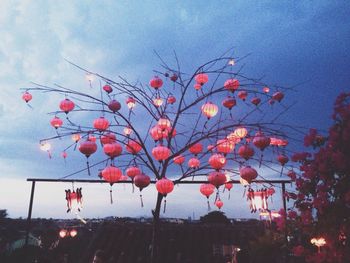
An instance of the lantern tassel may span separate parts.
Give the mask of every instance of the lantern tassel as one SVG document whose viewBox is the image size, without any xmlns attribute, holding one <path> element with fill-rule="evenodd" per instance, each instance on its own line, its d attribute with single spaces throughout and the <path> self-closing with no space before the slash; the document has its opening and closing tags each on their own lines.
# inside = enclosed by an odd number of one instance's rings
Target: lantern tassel
<svg viewBox="0 0 350 263">
<path fill-rule="evenodd" d="M 259 169 L 261 167 L 263 156 L 263 152 L 261 152 L 261 154 L 259 162 Z"/>
<path fill-rule="evenodd" d="M 33 110 L 33 108 L 30 104 L 26 103 L 26 104 L 29 108 Z"/>
<path fill-rule="evenodd" d="M 135 190 L 134 184 L 133 182 L 132 185 L 132 193 L 134 193 L 134 188 Z"/>
<path fill-rule="evenodd" d="M 230 200 L 230 190 L 229 193 L 228 200 Z"/>
<path fill-rule="evenodd" d="M 52 156 L 51 153 L 48 149 L 47 153 L 48 151 L 48 155 L 51 160 Z"/>
<path fill-rule="evenodd" d="M 113 200 L 112 189 L 110 189 L 110 203 L 113 204 Z"/>
<path fill-rule="evenodd" d="M 166 199 L 164 199 L 164 208 L 163 213 L 167 212 L 166 211 Z"/>
<path fill-rule="evenodd" d="M 88 175 L 91 176 L 89 164 L 88 158 L 87 160 L 87 167 Z"/>
<path fill-rule="evenodd" d="M 141 206 L 143 209 L 144 205 L 142 195 L 141 193 L 140 195 Z"/>
<path fill-rule="evenodd" d="M 284 166 L 283 164 L 282 166 L 280 174 L 280 177 L 282 177 Z"/>
<path fill-rule="evenodd" d="M 209 199 L 208 197 L 207 202 L 208 208 L 208 212 L 212 211 L 211 210 Z"/>
</svg>

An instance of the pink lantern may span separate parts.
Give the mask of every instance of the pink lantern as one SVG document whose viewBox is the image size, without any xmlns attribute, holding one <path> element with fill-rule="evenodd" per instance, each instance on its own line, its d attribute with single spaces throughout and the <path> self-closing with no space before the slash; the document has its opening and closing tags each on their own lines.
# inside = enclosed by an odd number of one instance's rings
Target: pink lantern
<svg viewBox="0 0 350 263">
<path fill-rule="evenodd" d="M 200 163 L 199 159 L 195 158 L 191 158 L 190 160 L 189 158 L 188 165 L 189 167 L 193 169 L 198 169 L 200 165 Z"/>
<path fill-rule="evenodd" d="M 156 182 L 156 188 L 158 192 L 164 196 L 165 196 L 173 191 L 174 185 L 174 183 L 170 180 L 164 177 Z"/>
<path fill-rule="evenodd" d="M 101 132 L 106 130 L 108 129 L 110 124 L 108 120 L 103 117 L 101 117 L 99 118 L 94 120 L 93 125 L 94 128 Z"/>
<path fill-rule="evenodd" d="M 128 97 L 126 100 L 127 108 L 128 106 L 129 110 L 132 110 L 135 106 L 136 104 L 136 100 L 132 97 Z"/>
<path fill-rule="evenodd" d="M 96 143 L 88 140 L 81 143 L 80 142 L 79 151 L 82 153 L 88 158 L 89 156 L 97 151 L 97 147 Z"/>
<path fill-rule="evenodd" d="M 222 139 L 217 141 L 217 147 L 216 145 L 217 150 L 219 153 L 223 153 L 225 155 L 233 151 L 235 144 L 230 141 L 226 139 Z"/>
<path fill-rule="evenodd" d="M 169 119 L 167 118 L 160 118 L 158 121 L 158 126 L 163 130 L 171 128 L 171 124 Z"/>
<path fill-rule="evenodd" d="M 226 164 L 226 159 L 223 155 L 219 154 L 213 154 L 209 159 L 209 163 L 211 167 L 217 170 L 219 170 L 223 168 Z"/>
<path fill-rule="evenodd" d="M 170 149 L 164 146 L 159 145 L 159 146 L 154 147 L 152 150 L 152 154 L 154 158 L 158 161 L 163 161 L 167 159 L 170 155 Z"/>
<path fill-rule="evenodd" d="M 121 109 L 121 105 L 118 101 L 114 100 L 111 100 L 108 104 L 108 108 L 113 112 L 115 113 L 116 112 L 120 110 Z"/>
<path fill-rule="evenodd" d="M 202 144 L 200 143 L 196 143 L 190 147 L 189 150 L 192 154 L 196 155 L 202 152 L 203 148 Z"/>
<path fill-rule="evenodd" d="M 108 182 L 112 185 L 120 180 L 120 179 L 122 175 L 122 171 L 118 168 L 114 166 L 107 166 L 107 167 L 103 169 L 101 174 L 104 180 Z"/>
<path fill-rule="evenodd" d="M 238 80 L 236 79 L 230 79 L 226 80 L 224 84 L 224 88 L 232 92 L 233 92 L 238 89 L 240 84 Z"/>
<path fill-rule="evenodd" d="M 244 91 L 239 91 L 237 95 L 241 100 L 245 101 L 248 95 L 247 91 L 246 91 L 242 90 Z"/>
<path fill-rule="evenodd" d="M 27 91 L 22 95 L 22 99 L 27 103 L 31 100 L 32 100 L 32 95 L 28 92 Z"/>
<path fill-rule="evenodd" d="M 112 87 L 109 85 L 107 84 L 103 86 L 103 90 L 109 94 L 113 91 Z"/>
<path fill-rule="evenodd" d="M 269 87 L 264 87 L 263 90 L 264 93 L 269 93 L 270 90 Z"/>
<path fill-rule="evenodd" d="M 223 204 L 223 203 L 219 197 L 215 202 L 215 204 L 220 210 L 222 208 Z"/>
<path fill-rule="evenodd" d="M 225 183 L 227 179 L 224 173 L 217 171 L 212 171 L 208 176 L 208 182 L 215 186 L 217 188 L 218 188 Z"/>
<path fill-rule="evenodd" d="M 246 144 L 241 146 L 240 147 L 238 150 L 238 154 L 243 158 L 246 160 L 250 159 L 254 154 L 255 153 L 253 148 Z"/>
<path fill-rule="evenodd" d="M 61 101 L 59 106 L 61 110 L 67 114 L 74 109 L 75 105 L 71 100 L 67 99 Z"/>
<path fill-rule="evenodd" d="M 116 142 L 116 138 L 115 134 L 111 133 L 106 133 L 100 137 L 100 141 L 102 145 L 107 144 L 115 143 Z"/>
<path fill-rule="evenodd" d="M 174 163 L 180 165 L 184 163 L 185 159 L 185 157 L 181 155 L 179 155 L 173 158 Z"/>
<path fill-rule="evenodd" d="M 218 112 L 218 106 L 210 102 L 207 103 L 203 105 L 202 104 L 201 110 L 204 115 L 209 119 L 215 116 Z"/>
<path fill-rule="evenodd" d="M 136 166 L 132 166 L 126 169 L 126 175 L 132 179 L 133 181 L 135 177 L 136 176 L 141 174 L 141 170 Z"/>
<path fill-rule="evenodd" d="M 122 146 L 120 144 L 116 143 L 112 143 L 110 144 L 105 144 L 103 147 L 104 153 L 109 156 L 109 157 L 113 159 L 114 158 L 118 156 L 122 153 Z"/>
<path fill-rule="evenodd" d="M 260 131 L 256 133 L 253 140 L 253 144 L 262 151 L 268 146 L 270 145 L 271 139 L 269 137 L 265 136 L 263 132 Z"/>
<path fill-rule="evenodd" d="M 142 147 L 140 143 L 136 141 L 132 140 L 131 141 L 130 139 L 126 145 L 126 151 L 127 151 L 132 154 L 135 155 L 141 151 L 142 149 Z"/>
<path fill-rule="evenodd" d="M 198 83 L 195 83 L 194 86 L 195 90 L 197 90 L 197 91 L 201 89 L 202 85 Z"/>
<path fill-rule="evenodd" d="M 176 102 L 176 98 L 175 97 L 171 95 L 171 96 L 168 97 L 167 102 L 170 104 L 174 104 Z"/>
<path fill-rule="evenodd" d="M 203 73 L 200 73 L 195 76 L 195 81 L 202 86 L 209 81 L 207 80 L 209 79 L 207 74 Z"/>
<path fill-rule="evenodd" d="M 63 122 L 59 117 L 55 116 L 50 122 L 52 126 L 56 129 L 62 126 Z"/>
<path fill-rule="evenodd" d="M 151 79 L 149 83 L 151 87 L 157 90 L 158 89 L 162 87 L 163 83 L 162 79 L 161 79 L 157 76 L 155 76 L 155 77 Z"/>
</svg>

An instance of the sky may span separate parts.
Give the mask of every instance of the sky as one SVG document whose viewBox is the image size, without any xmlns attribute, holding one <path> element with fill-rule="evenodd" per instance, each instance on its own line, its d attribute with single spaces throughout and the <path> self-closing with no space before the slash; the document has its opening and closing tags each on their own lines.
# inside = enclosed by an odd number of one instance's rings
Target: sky
<svg viewBox="0 0 350 263">
<path fill-rule="evenodd" d="M 340 92 L 349 91 L 350 41 L 350 7 L 347 1 L 221 1 L 108 1 L 61 1 L 1 0 L 0 5 L 0 123 L 0 208 L 6 208 L 11 217 L 26 217 L 30 193 L 30 183 L 26 182 L 26 178 L 40 177 L 45 178 L 59 178 L 86 164 L 84 158 L 75 158 L 73 162 L 65 164 L 56 153 L 51 160 L 38 147 L 38 140 L 54 134 L 48 123 L 51 117 L 46 114 L 61 97 L 53 95 L 47 96 L 35 95 L 31 110 L 21 99 L 21 88 L 30 87 L 32 82 L 48 85 L 59 84 L 78 89 L 87 88 L 85 75 L 64 60 L 67 59 L 92 71 L 113 78 L 120 75 L 134 81 L 139 80 L 147 82 L 160 63 L 153 50 L 158 52 L 164 60 L 174 63 L 173 51 L 175 50 L 184 69 L 188 71 L 233 47 L 235 54 L 240 57 L 251 54 L 244 62 L 246 75 L 259 77 L 264 76 L 265 82 L 296 87 L 288 95 L 289 102 L 295 105 L 282 117 L 293 125 L 309 127 L 326 130 L 331 123 L 330 118 L 334 100 Z M 145 189 L 145 207 L 141 209 L 138 194 L 131 194 L 130 186 L 117 186 L 115 192 L 116 204 L 109 205 L 109 188 L 105 185 L 82 185 L 85 203 L 83 217 L 122 216 L 151 216 L 150 211 L 154 203 L 155 192 L 153 188 Z M 71 185 L 42 183 L 36 187 L 33 217 L 73 217 L 65 212 L 64 190 Z M 181 186 L 169 197 L 167 216 L 198 217 L 206 213 L 206 202 L 195 187 Z M 233 189 L 231 199 L 225 203 L 223 210 L 229 217 L 251 217 L 247 202 L 242 202 L 243 187 L 237 186 L 237 190 Z M 274 207 L 280 209 L 280 196 L 276 195 Z"/>
</svg>

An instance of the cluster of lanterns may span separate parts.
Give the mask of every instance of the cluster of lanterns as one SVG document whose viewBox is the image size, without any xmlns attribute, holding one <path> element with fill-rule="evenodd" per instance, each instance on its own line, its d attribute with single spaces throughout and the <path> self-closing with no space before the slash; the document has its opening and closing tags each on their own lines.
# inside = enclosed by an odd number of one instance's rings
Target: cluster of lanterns
<svg viewBox="0 0 350 263">
<path fill-rule="evenodd" d="M 202 158 L 197 157 L 201 154 L 211 153 L 207 162 L 213 171 L 207 173 L 207 183 L 200 186 L 200 191 L 208 200 L 209 208 L 209 196 L 217 190 L 217 195 L 214 203 L 220 210 L 223 204 L 218 193 L 219 187 L 223 185 L 229 192 L 233 186 L 228 180 L 224 170 L 228 162 L 228 155 L 232 153 L 241 158 L 239 172 L 241 184 L 248 185 L 259 176 L 255 168 L 246 163 L 254 157 L 256 148 L 261 151 L 260 164 L 263 157 L 263 151 L 268 147 L 283 147 L 288 144 L 288 140 L 265 135 L 263 131 L 259 130 L 253 135 L 244 127 L 240 126 L 233 130 L 230 134 L 223 138 L 217 138 L 216 143 L 208 145 L 205 151 L 201 141 L 197 141 L 188 145 L 188 150 L 191 155 L 187 163 L 189 170 L 196 170 L 201 167 Z M 82 136 L 80 131 L 72 134 L 72 139 L 82 154 L 86 156 L 88 173 L 90 176 L 89 157 L 97 152 L 98 146 L 94 134 L 99 134 L 104 154 L 111 160 L 100 173 L 100 177 L 111 185 L 110 196 L 112 204 L 112 185 L 116 182 L 130 178 L 132 182 L 140 190 L 141 206 L 143 204 L 141 191 L 149 185 L 152 180 L 135 164 L 128 167 L 124 176 L 122 170 L 114 165 L 114 159 L 123 154 L 123 144 L 127 154 L 133 155 L 133 161 L 146 147 L 145 143 L 140 141 L 132 135 L 135 130 L 129 123 L 123 127 L 123 140 L 117 138 L 111 130 L 111 123 L 104 115 L 93 120 L 91 129 L 87 134 Z M 177 135 L 176 128 L 172 126 L 172 122 L 166 114 L 162 111 L 155 125 L 150 128 L 149 133 L 156 144 L 151 151 L 152 157 L 161 164 L 172 158 L 171 162 L 182 167 L 186 162 L 185 152 L 175 156 L 169 142 Z M 239 80 L 234 78 L 229 78 L 224 83 L 222 89 L 230 94 L 222 100 L 222 106 L 230 110 L 236 106 L 237 102 L 234 96 L 237 91 L 237 98 L 245 102 L 248 97 L 248 91 L 244 90 Z M 268 211 L 267 198 L 273 194 L 270 189 L 258 191 L 254 191 L 249 187 L 247 197 L 250 202 L 251 211 Z M 176 97 L 169 93 L 163 100 L 160 90 L 164 83 L 160 77 L 156 76 L 149 81 L 149 86 L 155 90 L 155 95 L 152 99 L 153 105 L 159 108 L 165 104 L 176 104 Z M 51 126 L 57 130 L 64 125 L 64 121 L 57 115 L 62 112 L 67 115 L 75 109 L 75 103 L 66 97 L 59 104 L 60 111 L 50 121 Z M 81 208 L 82 200 L 81 188 L 74 191 L 66 190 L 66 196 L 68 211 Z M 174 190 L 174 182 L 163 175 L 156 183 L 157 192 L 165 197 Z M 201 107 L 201 113 L 208 121 L 219 113 L 219 106 L 207 100 Z M 111 98 L 109 94 L 113 92 L 112 84 L 108 83 L 102 87 L 111 100 L 106 104 L 111 112 L 115 114 L 121 110 L 122 106 L 120 102 Z M 202 72 L 195 75 L 195 82 L 194 87 L 198 92 L 209 80 L 208 74 Z M 129 111 L 129 121 L 131 112 L 140 101 L 132 96 L 127 96 L 125 103 Z M 283 92 L 277 91 L 270 98 L 270 104 L 276 101 L 281 102 L 284 97 Z M 285 154 L 279 154 L 276 159 L 283 167 L 289 160 Z M 32 100 L 32 95 L 27 91 L 22 94 L 22 99 L 27 103 Z M 251 99 L 251 103 L 257 106 L 261 103 L 261 98 L 255 96 Z M 167 75 L 174 84 L 178 81 L 178 74 Z M 265 86 L 263 90 L 264 95 L 270 93 L 270 88 Z M 67 159 L 67 152 L 63 151 L 62 157 Z M 239 144 L 237 152 L 235 148 Z"/>
<path fill-rule="evenodd" d="M 77 230 L 73 228 L 74 229 L 61 229 L 59 232 L 59 237 L 62 238 L 66 238 L 70 237 L 73 238 L 77 236 L 78 232 Z"/>
</svg>

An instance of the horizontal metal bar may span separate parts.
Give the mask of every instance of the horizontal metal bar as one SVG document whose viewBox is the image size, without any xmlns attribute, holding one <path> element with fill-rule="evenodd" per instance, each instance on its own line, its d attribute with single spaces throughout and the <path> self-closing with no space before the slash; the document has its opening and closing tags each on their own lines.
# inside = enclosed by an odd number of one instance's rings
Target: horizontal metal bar
<svg viewBox="0 0 350 263">
<path fill-rule="evenodd" d="M 60 182 L 64 183 L 66 182 L 70 183 L 74 182 L 81 183 L 109 183 L 103 180 L 99 180 L 95 179 L 96 180 L 86 179 L 58 179 L 38 178 L 27 178 L 28 183 L 29 182 Z M 293 181 L 289 180 L 253 180 L 252 183 L 262 183 L 277 184 L 281 184 L 290 183 Z M 208 181 L 205 181 L 202 180 L 198 181 L 181 181 L 176 184 L 199 184 L 208 183 Z M 236 184 L 240 184 L 240 180 L 231 180 L 230 183 Z M 121 183 L 132 183 L 132 181 L 127 180 L 129 181 L 120 181 L 116 182 L 116 184 Z M 153 180 L 149 183 L 154 184 L 158 181 Z"/>
</svg>

